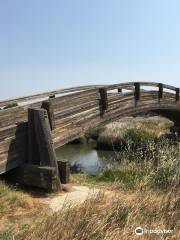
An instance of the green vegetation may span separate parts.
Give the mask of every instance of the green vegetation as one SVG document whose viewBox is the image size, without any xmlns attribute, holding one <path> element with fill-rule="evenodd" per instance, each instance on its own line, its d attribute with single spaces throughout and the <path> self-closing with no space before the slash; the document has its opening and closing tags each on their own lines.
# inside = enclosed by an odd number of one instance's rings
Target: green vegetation
<svg viewBox="0 0 180 240">
<path fill-rule="evenodd" d="M 178 144 L 173 144 L 168 141 L 162 141 L 157 147 L 156 143 L 149 142 L 149 144 L 146 144 L 146 148 L 144 150 L 144 145 L 139 145 L 135 152 L 130 145 L 125 150 L 120 153 L 117 153 L 117 157 L 116 161 L 120 160 L 118 165 L 117 161 L 115 166 L 111 166 L 104 170 L 99 172 L 94 176 L 89 175 L 91 174 L 77 174 L 72 177 L 73 182 L 80 182 L 96 184 L 113 184 L 117 188 L 136 189 L 139 185 L 143 185 L 147 187 L 164 191 L 165 190 L 167 191 L 173 187 L 180 187 L 180 150 Z"/>
<path fill-rule="evenodd" d="M 70 208 L 55 214 L 47 218 L 29 230 L 22 232 L 17 235 L 17 239 L 22 240 L 26 239 L 31 240 L 57 240 L 61 239 L 68 240 L 118 240 L 137 239 L 137 237 L 134 233 L 135 228 L 138 226 L 148 229 L 169 229 L 173 231 L 171 234 L 163 235 L 147 234 L 145 239 L 168 239 L 178 239 L 178 218 L 177 213 L 179 205 L 178 195 L 177 191 L 171 191 L 167 194 L 161 194 L 150 191 L 137 191 L 132 194 L 130 192 L 128 197 L 121 196 L 114 197 L 109 203 L 107 200 L 106 194 L 101 194 L 94 199 L 88 200 L 83 204 L 80 207 Z"/>
<path fill-rule="evenodd" d="M 155 133 L 140 129 L 132 128 L 129 129 L 128 128 L 124 136 L 125 141 L 133 142 L 138 143 L 146 143 L 152 141 L 154 141 L 156 137 Z"/>
<path fill-rule="evenodd" d="M 85 184 L 94 187 L 102 188 L 102 192 L 94 199 L 87 200 L 85 203 L 77 207 L 70 207 L 54 214 L 44 215 L 40 213 L 36 213 L 35 218 L 31 218 L 31 223 L 26 227 L 22 227 L 17 231 L 12 233 L 7 231 L 0 234 L 0 239 L 5 240 L 45 240 L 57 240 L 61 239 L 66 240 L 119 240 L 120 235 L 122 240 L 131 239 L 137 239 L 134 233 L 134 229 L 138 226 L 148 229 L 169 229 L 173 231 L 171 234 L 166 235 L 146 235 L 148 239 L 174 239 L 178 239 L 178 210 L 180 206 L 179 197 L 179 185 L 180 167 L 179 165 L 180 151 L 178 146 L 166 143 L 165 145 L 161 145 L 158 156 L 158 165 L 154 165 L 153 158 L 142 162 L 142 158 L 137 164 L 136 158 L 132 161 L 127 160 L 128 154 L 125 150 L 123 162 L 120 157 L 120 165 L 113 166 L 100 172 L 95 177 L 88 174 L 76 174 L 72 176 L 72 183 Z M 7 187 L 3 183 L 1 186 L 1 204 L 5 199 L 10 206 L 15 208 L 21 204 L 22 197 L 20 193 Z M 108 194 L 106 190 L 111 190 Z"/>
<path fill-rule="evenodd" d="M 5 106 L 4 109 L 7 109 L 12 108 L 17 106 L 19 105 L 15 102 L 13 103 L 11 103 Z"/>
<path fill-rule="evenodd" d="M 14 208 L 19 207 L 23 207 L 25 203 L 25 199 L 23 198 L 24 196 L 22 192 L 14 188 L 16 187 L 11 187 L 4 183 L 5 182 L 0 181 L 0 215 L 4 214 L 13 210 Z"/>
<path fill-rule="evenodd" d="M 157 137 L 154 131 L 147 131 L 147 129 L 133 128 L 129 128 L 124 131 L 124 137 L 125 143 L 121 152 L 116 152 L 116 163 L 99 172 L 94 176 L 86 173 L 73 174 L 71 177 L 71 184 L 82 184 L 101 189 L 103 190 L 99 195 L 92 199 L 88 200 L 83 204 L 79 206 L 66 208 L 54 214 L 47 214 L 37 213 L 30 217 L 31 222 L 25 227 L 21 226 L 17 231 L 0 233 L 0 239 L 7 240 L 45 240 L 117 240 L 138 239 L 134 232 L 136 226 L 140 226 L 146 229 L 167 229 L 172 230 L 171 234 L 158 235 L 154 234 L 145 234 L 143 239 L 163 239 L 180 239 L 178 231 L 178 212 L 180 208 L 180 160 L 180 156 L 179 139 L 175 142 L 170 140 L 157 141 Z M 25 204 L 23 196 L 21 192 L 11 189 L 1 182 L 0 189 L 0 213 L 4 214 Z M 115 127 L 108 132 L 109 139 L 109 143 L 114 146 L 116 138 L 118 144 L 121 138 Z M 101 131 L 93 135 L 101 139 L 105 136 L 103 131 Z M 108 130 L 105 130 L 106 135 Z"/>
<path fill-rule="evenodd" d="M 146 118 L 138 117 L 136 118 L 126 118 L 118 122 L 116 122 L 109 124 L 101 131 L 97 132 L 98 137 L 97 135 L 96 137 L 97 141 L 97 147 L 98 149 L 109 150 L 123 150 L 125 146 L 126 146 L 131 143 L 134 143 L 134 145 L 155 141 L 160 136 L 164 134 L 169 133 L 171 127 L 172 128 L 174 124 L 174 123 L 165 118 L 157 117 L 152 117 Z"/>
<path fill-rule="evenodd" d="M 107 169 L 98 173 L 94 176 L 91 175 L 87 173 L 81 173 L 72 175 L 72 182 L 85 185 L 90 184 L 101 186 L 105 186 L 108 187 L 108 186 L 114 189 L 135 189 L 144 178 L 145 176 L 145 172 L 139 169 L 132 169 L 132 167 L 129 167 L 129 169 L 125 169 L 118 167 L 120 168 L 115 168 Z"/>
</svg>

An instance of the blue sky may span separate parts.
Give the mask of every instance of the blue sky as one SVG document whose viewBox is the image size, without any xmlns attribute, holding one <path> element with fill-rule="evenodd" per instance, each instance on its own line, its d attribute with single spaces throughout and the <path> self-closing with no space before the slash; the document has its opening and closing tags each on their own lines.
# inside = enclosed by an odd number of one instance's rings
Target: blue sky
<svg viewBox="0 0 180 240">
<path fill-rule="evenodd" d="M 1 99 L 30 94 L 58 88 L 81 85 L 105 83 L 116 83 L 130 81 L 157 81 L 171 84 L 180 87 L 180 0 L 174 0 L 63 0 L 31 0 L 27 1 L 21 0 L 0 0 L 0 69 Z"/>
</svg>

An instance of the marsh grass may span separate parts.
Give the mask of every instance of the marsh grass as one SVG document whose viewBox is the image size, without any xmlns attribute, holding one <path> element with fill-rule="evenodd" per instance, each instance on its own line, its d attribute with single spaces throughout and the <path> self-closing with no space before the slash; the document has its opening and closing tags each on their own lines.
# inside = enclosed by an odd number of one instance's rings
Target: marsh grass
<svg viewBox="0 0 180 240">
<path fill-rule="evenodd" d="M 97 141 L 97 149 L 110 150 L 124 150 L 124 148 L 130 143 L 128 142 L 134 143 L 137 145 L 139 143 L 143 143 L 155 141 L 155 139 L 162 135 L 170 132 L 170 130 L 173 126 L 173 122 L 165 118 L 159 117 L 155 116 L 157 117 L 150 117 L 144 118 L 140 117 L 132 118 L 134 117 L 129 118 L 125 118 L 120 121 L 108 124 L 104 129 L 98 132 L 97 133 L 98 136 L 96 137 Z"/>
<path fill-rule="evenodd" d="M 75 183 L 84 181 L 85 184 L 90 184 L 100 186 L 105 186 L 104 191 L 93 199 L 89 199 L 83 204 L 78 207 L 70 208 L 52 215 L 45 219 L 39 224 L 30 229 L 20 233 L 16 239 L 30 240 L 35 239 L 40 240 L 44 239 L 51 240 L 117 240 L 138 239 L 134 232 L 136 226 L 140 226 L 145 229 L 163 229 L 172 230 L 171 234 L 145 234 L 143 239 L 172 239 L 176 240 L 180 238 L 179 231 L 179 217 L 180 201 L 179 178 L 179 162 L 180 152 L 178 146 L 170 144 L 164 143 L 159 150 L 158 157 L 158 165 L 154 165 L 153 159 L 141 161 L 129 161 L 126 156 L 119 167 L 112 167 L 101 172 L 94 176 L 86 174 L 78 174 L 73 177 L 74 184 Z M 117 195 L 113 195 L 107 202 L 106 191 L 108 185 L 112 189 L 114 189 Z M 127 195 L 124 197 L 122 193 L 122 188 Z"/>
<path fill-rule="evenodd" d="M 1 216 L 6 213 L 11 211 L 15 209 L 13 208 L 19 207 L 23 207 L 26 203 L 26 199 L 21 191 L 14 187 L 12 187 L 6 184 L 5 182 L 1 181 L 0 182 L 0 214 Z"/>
<path fill-rule="evenodd" d="M 144 235 L 143 239 L 157 240 L 162 239 L 170 239 L 175 240 L 180 239 L 179 231 L 180 187 L 180 152 L 178 140 L 176 143 L 164 140 L 159 142 L 154 142 L 154 133 L 144 132 L 139 133 L 139 130 L 130 129 L 127 133 L 126 137 L 127 144 L 121 152 L 116 151 L 116 163 L 99 172 L 94 176 L 87 174 L 74 174 L 71 178 L 73 184 L 83 184 L 93 186 L 102 187 L 102 192 L 97 196 L 76 207 L 69 206 L 60 211 L 52 215 L 44 216 L 39 215 L 36 220 L 27 228 L 22 229 L 11 238 L 9 234 L 3 236 L 3 240 L 15 239 L 22 240 L 105 240 L 130 240 L 138 239 L 134 232 L 136 226 L 140 226 L 146 229 L 167 229 L 172 230 L 171 234 L 164 235 L 148 234 Z M 3 189 L 1 196 L 0 204 L 5 204 L 2 209 L 6 208 L 10 210 L 14 206 L 21 204 L 21 194 L 6 187 L 0 184 L 0 190 Z M 107 198 L 106 193 L 107 189 L 113 190 L 117 194 Z M 112 134 L 117 133 L 114 128 Z M 7 203 L 2 202 L 7 201 Z"/>
<path fill-rule="evenodd" d="M 39 240 L 56 240 L 60 239 L 65 240 L 118 240 L 137 239 L 137 237 L 134 233 L 135 228 L 138 226 L 149 229 L 169 229 L 174 232 L 170 235 L 146 235 L 146 239 L 178 239 L 178 217 L 177 213 L 179 206 L 179 202 L 178 193 L 174 191 L 170 191 L 167 195 L 163 194 L 155 193 L 152 191 L 136 191 L 136 198 L 131 201 L 126 201 L 126 202 L 119 197 L 114 198 L 110 202 L 106 202 L 105 195 L 101 194 L 94 199 L 88 200 L 83 204 L 80 207 L 70 208 L 65 211 L 62 211 L 51 216 L 45 219 L 39 224 L 25 232 L 17 235 L 17 239 L 21 240 L 24 239 L 30 240 L 34 239 Z"/>
</svg>

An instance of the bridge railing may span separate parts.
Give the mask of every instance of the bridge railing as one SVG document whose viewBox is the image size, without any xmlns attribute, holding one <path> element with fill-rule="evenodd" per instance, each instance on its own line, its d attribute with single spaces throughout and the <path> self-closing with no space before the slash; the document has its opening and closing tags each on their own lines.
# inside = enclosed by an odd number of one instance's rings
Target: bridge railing
<svg viewBox="0 0 180 240">
<path fill-rule="evenodd" d="M 153 88 L 153 91 L 158 93 L 158 95 L 159 99 L 163 98 L 163 93 L 171 93 L 175 94 L 175 100 L 176 102 L 179 101 L 180 92 L 179 88 L 177 88 L 173 86 L 165 84 L 153 82 L 134 82 L 136 83 L 128 82 L 130 83 L 117 84 L 109 85 L 105 87 L 106 91 L 115 90 L 116 90 L 120 93 L 124 92 L 122 91 L 124 90 L 128 90 L 134 92 L 135 98 L 136 100 L 140 100 L 140 96 L 141 92 L 149 91 L 151 90 L 148 90 Z M 149 88 L 146 88 L 147 87 Z"/>
<path fill-rule="evenodd" d="M 24 106 L 29 105 L 27 106 L 31 105 L 36 102 L 41 102 L 49 98 L 49 96 L 55 96 L 59 97 L 61 94 L 62 96 L 66 95 L 76 93 L 74 92 L 78 93 L 82 91 L 89 90 L 95 88 L 101 87 L 106 85 L 89 85 L 87 86 L 83 86 L 70 88 L 60 89 L 52 91 L 44 92 L 45 93 L 40 93 L 28 96 L 19 97 L 11 99 L 4 100 L 0 100 L 0 107 L 4 107 L 7 105 L 16 103 L 20 105 L 20 106 L 22 105 Z"/>
</svg>

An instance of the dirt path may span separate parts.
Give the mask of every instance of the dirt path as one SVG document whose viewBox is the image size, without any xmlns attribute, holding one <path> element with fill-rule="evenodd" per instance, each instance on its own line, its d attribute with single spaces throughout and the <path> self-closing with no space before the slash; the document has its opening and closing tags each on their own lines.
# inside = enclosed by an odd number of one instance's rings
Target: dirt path
<svg viewBox="0 0 180 240">
<path fill-rule="evenodd" d="M 99 194 L 103 191 L 102 190 L 95 188 L 91 188 L 84 186 L 73 186 L 68 189 L 68 192 L 64 192 L 57 194 L 55 195 L 57 196 L 51 196 L 43 200 L 42 201 L 49 206 L 50 209 L 54 212 L 56 212 L 63 208 L 69 207 L 73 207 L 79 205 L 83 203 L 88 199 L 96 198 L 98 194 Z"/>
<path fill-rule="evenodd" d="M 99 195 L 102 194 L 105 196 L 106 202 L 111 202 L 116 201 L 117 198 L 122 200 L 122 202 L 131 202 L 135 199 L 135 195 L 133 194 L 127 194 L 122 192 L 118 192 L 106 190 L 104 190 L 97 188 L 91 188 L 87 186 L 82 186 L 78 185 L 80 186 L 74 186 L 68 187 L 68 191 L 59 193 L 60 194 L 53 195 L 41 200 L 41 202 L 47 205 L 53 212 L 57 212 L 63 208 L 64 209 L 65 208 L 74 207 L 84 203 L 86 200 L 95 198 Z"/>
</svg>

